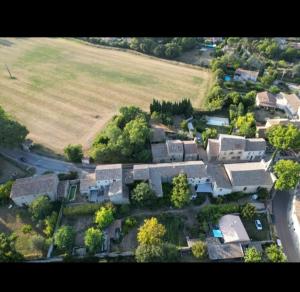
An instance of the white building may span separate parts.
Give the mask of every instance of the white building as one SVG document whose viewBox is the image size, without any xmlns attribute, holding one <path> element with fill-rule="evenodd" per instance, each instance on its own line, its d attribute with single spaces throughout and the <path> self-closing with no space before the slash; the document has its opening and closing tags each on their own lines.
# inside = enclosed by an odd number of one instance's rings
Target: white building
<svg viewBox="0 0 300 292">
<path fill-rule="evenodd" d="M 240 82 L 249 81 L 256 82 L 259 74 L 259 72 L 257 71 L 244 70 L 244 69 L 239 68 L 237 69 L 236 70 L 233 79 L 236 81 L 242 81 Z"/>
</svg>

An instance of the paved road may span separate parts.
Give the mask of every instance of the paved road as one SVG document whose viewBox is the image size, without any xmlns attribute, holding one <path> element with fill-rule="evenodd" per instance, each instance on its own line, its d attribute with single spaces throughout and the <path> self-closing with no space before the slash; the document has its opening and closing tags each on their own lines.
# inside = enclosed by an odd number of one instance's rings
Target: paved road
<svg viewBox="0 0 300 292">
<path fill-rule="evenodd" d="M 299 246 L 297 249 L 293 225 L 291 225 L 290 212 L 291 204 L 293 196 L 292 194 L 286 191 L 277 191 L 275 196 L 273 200 L 273 212 L 275 219 L 275 223 L 277 232 L 280 239 L 282 243 L 284 252 L 287 256 L 289 262 L 300 262 L 300 257 Z"/>
<path fill-rule="evenodd" d="M 33 167 L 36 169 L 36 174 L 41 174 L 45 172 L 46 171 L 52 171 L 58 173 L 63 172 L 67 172 L 72 170 L 76 171 L 81 170 L 72 163 L 67 162 L 60 160 L 45 157 L 37 154 L 31 153 L 21 150 L 16 149 L 14 150 L 1 148 L 0 151 L 1 154 L 18 162 L 28 166 Z M 25 158 L 25 163 L 20 160 L 22 157 Z"/>
</svg>

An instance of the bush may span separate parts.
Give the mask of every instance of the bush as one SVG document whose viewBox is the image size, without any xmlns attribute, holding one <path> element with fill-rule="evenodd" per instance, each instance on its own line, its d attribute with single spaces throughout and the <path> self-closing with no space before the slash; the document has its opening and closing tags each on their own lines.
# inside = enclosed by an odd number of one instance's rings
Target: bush
<svg viewBox="0 0 300 292">
<path fill-rule="evenodd" d="M 82 145 L 73 145 L 69 144 L 64 150 L 64 152 L 66 156 L 69 161 L 76 162 L 80 163 L 82 158 L 83 158 L 83 154 Z"/>
<path fill-rule="evenodd" d="M 68 173 L 60 173 L 59 172 L 58 177 L 60 181 L 67 180 L 74 180 L 78 178 L 78 173 L 75 171 L 71 171 Z"/>
<path fill-rule="evenodd" d="M 269 197 L 269 191 L 265 188 L 259 188 L 257 192 L 258 194 L 259 199 L 263 200 L 267 200 Z"/>
<path fill-rule="evenodd" d="M 256 212 L 256 208 L 252 204 L 248 203 L 242 208 L 241 213 L 242 217 L 247 218 L 245 219 L 250 219 L 254 217 Z"/>
<path fill-rule="evenodd" d="M 205 243 L 201 241 L 200 241 L 196 243 L 192 246 L 191 250 L 192 248 L 192 254 L 198 259 L 203 259 L 207 258 L 207 247 Z"/>
<path fill-rule="evenodd" d="M 3 204 L 8 203 L 9 201 L 11 189 L 12 188 L 13 182 L 11 179 L 10 181 L 9 181 L 4 184 L 0 185 L 0 205 Z"/>
<path fill-rule="evenodd" d="M 137 220 L 133 217 L 129 217 L 124 221 L 122 230 L 124 234 L 126 234 L 130 231 L 129 230 L 137 226 Z"/>
<path fill-rule="evenodd" d="M 53 208 L 52 204 L 48 196 L 44 195 L 39 197 L 38 197 L 30 204 L 29 209 L 33 219 L 36 220 L 43 220 L 46 216 L 50 214 Z"/>
<path fill-rule="evenodd" d="M 117 205 L 116 208 L 116 215 L 115 215 L 117 219 L 128 216 L 130 214 L 131 208 L 130 204 L 124 204 L 120 205 Z"/>
<path fill-rule="evenodd" d="M 240 211 L 240 207 L 238 205 L 234 204 L 223 204 L 221 205 L 208 205 L 202 208 L 199 212 L 197 216 L 198 219 L 200 223 L 203 221 L 211 222 L 213 223 L 217 223 L 218 221 L 223 215 L 233 213 L 237 213 Z"/>
<path fill-rule="evenodd" d="M 53 234 L 55 226 L 57 221 L 58 215 L 56 211 L 53 211 L 49 217 L 48 215 L 44 221 L 45 227 L 43 231 L 47 237 L 51 237 Z"/>
<path fill-rule="evenodd" d="M 74 229 L 70 226 L 68 226 L 64 225 L 66 226 L 61 226 L 55 234 L 54 236 L 54 240 L 55 244 L 60 250 L 65 251 L 68 253 L 71 253 L 72 248 L 74 244 L 75 238 L 75 234 L 76 236 Z"/>
<path fill-rule="evenodd" d="M 23 234 L 27 234 L 32 232 L 32 226 L 28 224 L 27 224 L 23 226 L 22 229 Z"/>
<path fill-rule="evenodd" d="M 31 247 L 32 249 L 36 249 L 40 251 L 43 255 L 45 255 L 50 245 L 51 244 L 40 235 L 34 235 L 31 239 L 31 243 L 30 241 Z"/>
<path fill-rule="evenodd" d="M 101 229 L 105 228 L 111 224 L 114 220 L 114 209 L 110 207 L 103 206 L 96 212 L 95 217 L 95 222 L 99 227 Z"/>
<path fill-rule="evenodd" d="M 198 206 L 198 205 L 202 205 L 205 201 L 206 200 L 206 196 L 203 194 L 199 195 L 198 194 L 196 198 L 191 200 L 192 204 Z"/>
<path fill-rule="evenodd" d="M 144 182 L 138 183 L 131 193 L 131 198 L 134 204 L 135 204 L 142 207 L 147 206 L 151 206 L 155 200 L 156 198 L 156 196 L 154 192 L 150 187 L 148 183 Z"/>
</svg>

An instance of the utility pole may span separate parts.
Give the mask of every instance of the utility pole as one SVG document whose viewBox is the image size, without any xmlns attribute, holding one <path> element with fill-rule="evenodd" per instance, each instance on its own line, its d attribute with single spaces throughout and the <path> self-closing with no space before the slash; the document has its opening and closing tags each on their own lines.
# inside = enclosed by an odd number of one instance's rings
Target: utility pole
<svg viewBox="0 0 300 292">
<path fill-rule="evenodd" d="M 13 79 L 13 78 L 9 69 L 6 63 L 5 65 L 7 70 L 9 74 L 11 79 Z"/>
</svg>

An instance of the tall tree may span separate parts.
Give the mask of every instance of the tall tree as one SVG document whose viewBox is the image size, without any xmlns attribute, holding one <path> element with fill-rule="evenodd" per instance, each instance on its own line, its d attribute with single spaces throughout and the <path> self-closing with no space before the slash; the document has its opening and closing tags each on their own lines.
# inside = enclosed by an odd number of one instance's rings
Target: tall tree
<svg viewBox="0 0 300 292">
<path fill-rule="evenodd" d="M 54 242 L 58 247 L 60 249 L 68 253 L 70 253 L 74 244 L 75 238 L 75 233 L 74 229 L 70 226 L 69 226 L 63 225 L 65 226 L 61 226 L 54 235 Z"/>
<path fill-rule="evenodd" d="M 112 208 L 108 207 L 102 207 L 96 212 L 95 217 L 95 222 L 101 229 L 105 228 L 111 224 L 114 220 L 114 211 Z"/>
<path fill-rule="evenodd" d="M 6 184 L 1 184 L 0 187 L 0 205 L 3 204 L 7 203 L 9 201 L 11 189 L 13 184 L 13 181 L 11 180 L 5 183 Z"/>
<path fill-rule="evenodd" d="M 278 178 L 275 183 L 275 189 L 282 190 L 287 190 L 294 189 L 298 184 L 300 180 L 300 164 L 291 160 L 280 160 L 275 164 L 274 168 L 274 172 Z"/>
<path fill-rule="evenodd" d="M 102 231 L 93 227 L 92 227 L 88 229 L 87 228 L 84 239 L 85 246 L 87 247 L 89 253 L 92 254 L 93 254 L 100 250 L 104 240 L 104 235 Z"/>
<path fill-rule="evenodd" d="M 244 116 L 240 116 L 238 117 L 236 122 L 237 134 L 242 136 L 246 136 L 247 138 L 254 137 L 256 132 L 256 126 L 255 119 L 253 113 L 248 113 Z"/>
<path fill-rule="evenodd" d="M 137 186 L 133 189 L 131 197 L 134 203 L 141 206 L 150 206 L 154 201 L 156 197 L 154 191 L 150 188 L 149 184 L 145 182 L 140 182 L 142 183 L 137 184 Z"/>
<path fill-rule="evenodd" d="M 48 196 L 44 195 L 43 196 L 37 197 L 29 206 L 29 210 L 34 220 L 39 220 L 43 219 L 50 214 L 52 209 L 52 205 L 50 200 Z"/>
<path fill-rule="evenodd" d="M 81 162 L 82 157 L 83 159 L 83 154 L 82 145 L 78 144 L 77 145 L 73 145 L 69 144 L 64 150 L 64 152 L 68 159 L 69 160 L 73 162 Z"/>
<path fill-rule="evenodd" d="M 0 107 L 0 146 L 7 147 L 15 147 L 20 145 L 25 139 L 28 133 L 29 133 L 26 127 L 15 121 L 3 110 L 1 106 Z"/>
<path fill-rule="evenodd" d="M 23 260 L 24 258 L 22 254 L 17 251 L 15 246 L 17 237 L 13 234 L 11 235 L 7 235 L 3 233 L 0 232 L 0 262 L 18 262 Z"/>
<path fill-rule="evenodd" d="M 183 173 L 173 178 L 173 187 L 171 195 L 171 201 L 173 205 L 177 208 L 180 208 L 188 204 L 190 201 L 191 192 L 188 183 L 186 174 L 183 174 Z"/>
<path fill-rule="evenodd" d="M 164 226 L 158 222 L 157 218 L 153 217 L 152 218 L 144 220 L 144 224 L 139 228 L 137 236 L 137 241 L 138 239 L 139 244 L 154 245 L 162 243 L 162 239 L 166 232 L 166 230 Z"/>
</svg>

